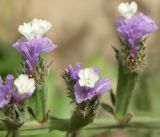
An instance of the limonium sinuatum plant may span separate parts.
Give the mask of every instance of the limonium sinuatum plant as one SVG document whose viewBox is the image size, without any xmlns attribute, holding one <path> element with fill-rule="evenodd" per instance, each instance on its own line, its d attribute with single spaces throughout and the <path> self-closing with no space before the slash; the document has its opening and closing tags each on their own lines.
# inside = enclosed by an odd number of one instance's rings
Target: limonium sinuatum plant
<svg viewBox="0 0 160 137">
<path fill-rule="evenodd" d="M 46 90 L 45 79 L 48 72 L 47 64 L 45 64 L 43 59 L 41 57 L 41 53 L 51 52 L 52 51 L 57 47 L 49 38 L 45 36 L 45 33 L 52 27 L 51 23 L 46 20 L 38 19 L 36 18 L 32 20 L 32 21 L 19 26 L 18 31 L 22 34 L 22 38 L 20 38 L 17 42 L 13 44 L 13 46 L 17 51 L 21 53 L 25 62 L 26 63 L 22 63 L 23 65 L 20 71 L 20 73 L 24 73 L 30 75 L 28 76 L 35 79 L 36 86 L 36 90 L 34 94 L 33 95 L 31 102 L 32 107 L 30 107 L 34 112 L 34 116 L 36 116 L 38 121 L 44 121 L 46 114 L 48 110 L 46 110 Z M 19 77 L 23 79 L 25 77 Z"/>
<path fill-rule="evenodd" d="M 131 2 L 131 4 L 127 3 L 121 3 L 118 7 L 118 11 L 120 12 L 121 16 L 116 19 L 115 22 L 117 27 L 117 31 L 119 38 L 120 42 L 120 46 L 119 49 L 115 49 L 116 55 L 119 65 L 119 72 L 118 81 L 116 101 L 116 107 L 115 114 L 116 118 L 120 121 L 125 121 L 129 103 L 133 92 L 140 74 L 144 70 L 147 60 L 146 62 L 146 57 L 147 55 L 145 50 L 144 41 L 144 36 L 146 36 L 153 32 L 155 32 L 158 28 L 154 21 L 148 16 L 147 16 L 142 13 L 137 13 L 137 6 L 136 2 Z"/>
<path fill-rule="evenodd" d="M 64 78 L 67 85 L 69 91 L 68 94 L 72 99 L 72 103 L 73 101 L 76 105 L 76 108 L 72 115 L 68 129 L 68 137 L 70 133 L 73 133 L 78 131 L 78 130 L 92 122 L 93 122 L 94 119 L 97 111 L 97 109 L 99 102 L 100 96 L 107 92 L 111 89 L 111 85 L 112 85 L 111 79 L 107 78 L 100 78 L 99 75 L 100 71 L 98 68 L 94 67 L 81 69 L 81 67 L 79 63 L 77 63 L 75 69 L 73 69 L 72 65 L 69 65 L 67 70 L 64 72 L 63 77 Z"/>
<path fill-rule="evenodd" d="M 11 74 L 7 75 L 5 82 L 0 76 L 0 108 L 2 113 L 2 117 L 0 121 L 3 126 L 8 132 L 7 136 L 17 136 L 17 132 L 20 127 L 26 122 L 30 121 L 30 114 L 39 122 L 44 122 L 45 118 L 47 114 L 46 109 L 46 95 L 45 80 L 48 70 L 50 66 L 44 63 L 44 61 L 41 57 L 41 53 L 53 51 L 57 46 L 48 38 L 44 36 L 47 31 L 52 27 L 51 23 L 46 20 L 38 19 L 35 18 L 30 22 L 19 26 L 18 30 L 23 36 L 17 42 L 12 45 L 23 57 L 22 65 L 18 71 L 16 78 Z"/>
<path fill-rule="evenodd" d="M 66 131 L 66 137 L 76 137 L 82 128 L 92 123 L 96 117 L 97 112 L 101 96 L 106 93 L 109 92 L 111 96 L 111 104 L 101 103 L 102 107 L 113 115 L 119 123 L 116 125 L 103 126 L 102 128 L 123 128 L 127 126 L 131 118 L 128 111 L 129 104 L 134 90 L 138 81 L 138 78 L 145 68 L 147 60 L 146 48 L 144 42 L 149 34 L 158 30 L 158 28 L 154 21 L 148 16 L 147 16 L 142 13 L 137 13 L 138 8 L 137 3 L 133 1 L 130 3 L 122 3 L 118 5 L 118 10 L 121 15 L 116 18 L 114 22 L 117 28 L 116 30 L 119 38 L 119 48 L 114 48 L 119 70 L 117 87 L 115 95 L 111 88 L 112 86 L 112 81 L 110 78 L 102 77 L 100 69 L 96 67 L 92 67 L 82 68 L 80 63 L 76 63 L 75 68 L 70 64 L 64 71 L 62 75 L 67 87 L 68 93 L 67 91 L 68 96 L 71 100 L 71 102 L 75 107 L 71 117 L 67 119 L 56 118 L 49 113 L 49 109 L 46 107 L 47 99 L 46 79 L 51 63 L 46 63 L 42 56 L 42 53 L 46 53 L 54 51 L 57 47 L 57 45 L 53 43 L 51 39 L 46 36 L 46 33 L 51 29 L 52 25 L 49 21 L 36 18 L 29 22 L 19 26 L 18 31 L 22 36 L 13 44 L 13 48 L 19 52 L 22 56 L 22 61 L 16 75 L 8 74 L 4 80 L 0 75 L 0 113 L 1 117 L 0 122 L 0 130 L 4 130 L 8 132 L 6 137 L 17 137 L 22 130 L 22 135 L 28 134 L 41 133 L 40 130 L 46 131 L 57 130 Z M 136 127 L 136 123 L 132 123 L 129 127 Z M 138 123 L 138 127 L 145 124 Z M 144 126 L 148 128 L 148 124 Z M 94 126 L 90 127 L 94 129 Z"/>
</svg>

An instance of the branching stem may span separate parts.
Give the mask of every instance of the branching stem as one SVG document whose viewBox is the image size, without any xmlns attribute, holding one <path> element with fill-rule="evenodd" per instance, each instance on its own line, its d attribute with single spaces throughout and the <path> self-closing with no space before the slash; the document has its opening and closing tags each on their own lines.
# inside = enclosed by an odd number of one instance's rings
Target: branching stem
<svg viewBox="0 0 160 137">
<path fill-rule="evenodd" d="M 149 130 L 147 129 L 154 130 L 160 130 L 160 118 L 152 117 L 144 117 L 140 116 L 142 117 L 133 117 L 129 124 L 119 124 L 113 117 L 109 117 L 98 119 L 97 119 L 91 124 L 82 129 L 83 130 L 105 130 L 105 131 L 109 130 L 128 129 L 144 129 Z M 44 123 L 42 124 L 35 121 L 29 122 L 24 124 L 19 130 L 19 134 L 20 136 L 44 134 L 54 130 L 67 131 L 67 124 L 69 124 L 69 120 L 65 120 L 57 119 L 56 121 L 55 119 L 53 123 L 52 121 L 50 122 Z M 3 127 L 0 123 L 0 130 L 3 131 L 4 131 Z M 56 124 L 59 123 L 58 125 Z M 65 123 L 65 127 L 64 125 Z M 65 128 L 66 126 L 66 130 Z M 50 125 L 51 124 L 53 125 Z"/>
</svg>

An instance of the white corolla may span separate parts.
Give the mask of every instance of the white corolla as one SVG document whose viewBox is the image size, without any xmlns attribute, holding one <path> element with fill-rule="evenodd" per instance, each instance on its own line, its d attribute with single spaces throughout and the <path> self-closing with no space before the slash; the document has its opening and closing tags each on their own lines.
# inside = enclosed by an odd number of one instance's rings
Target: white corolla
<svg viewBox="0 0 160 137">
<path fill-rule="evenodd" d="M 81 69 L 79 73 L 78 72 L 79 80 L 79 85 L 82 87 L 94 88 L 94 87 L 96 83 L 99 79 L 99 77 L 97 73 L 95 72 L 93 68 L 84 68 L 86 69 Z"/>
<path fill-rule="evenodd" d="M 126 19 L 130 19 L 133 15 L 134 17 L 134 15 L 137 11 L 137 3 L 133 1 L 131 4 L 127 3 L 123 3 L 119 4 L 118 9 L 118 10 Z"/>
<path fill-rule="evenodd" d="M 46 20 L 38 19 L 36 18 L 32 20 L 33 21 L 27 23 L 23 23 L 23 25 L 20 25 L 18 29 L 18 30 L 26 39 L 30 40 L 34 38 L 39 38 L 43 36 L 44 36 L 44 35 L 52 26 L 52 24 Z"/>
<path fill-rule="evenodd" d="M 33 78 L 29 78 L 28 75 L 21 74 L 17 79 L 15 79 L 14 84 L 17 88 L 17 91 L 19 95 L 24 95 L 25 94 L 32 95 L 34 92 L 36 87 L 35 86 L 35 80 Z"/>
</svg>

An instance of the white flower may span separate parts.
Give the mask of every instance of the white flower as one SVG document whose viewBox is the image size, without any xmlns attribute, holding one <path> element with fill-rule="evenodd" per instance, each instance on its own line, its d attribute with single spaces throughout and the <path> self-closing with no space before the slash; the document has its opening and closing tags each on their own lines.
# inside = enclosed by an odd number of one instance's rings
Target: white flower
<svg viewBox="0 0 160 137">
<path fill-rule="evenodd" d="M 34 19 L 30 22 L 28 23 L 24 23 L 24 24 L 19 26 L 18 31 L 23 35 L 29 40 L 33 39 L 34 38 L 39 38 L 43 36 L 52 26 L 52 24 L 46 20 L 38 19 L 34 18 L 36 19 Z"/>
<path fill-rule="evenodd" d="M 84 68 L 86 69 L 81 69 L 78 74 L 79 78 L 80 78 L 79 81 L 80 86 L 85 87 L 93 88 L 98 80 L 99 80 L 99 76 L 98 75 L 93 69 L 94 68 Z"/>
<path fill-rule="evenodd" d="M 18 93 L 21 95 L 25 94 L 32 95 L 34 93 L 35 89 L 35 80 L 33 78 L 29 78 L 28 75 L 21 74 L 16 80 L 15 78 L 14 84 L 17 88 L 18 89 Z"/>
<path fill-rule="evenodd" d="M 136 12 L 137 10 L 137 6 L 136 2 L 133 1 L 129 6 L 129 3 L 121 3 L 118 7 L 119 12 L 127 19 L 131 18 Z"/>
</svg>

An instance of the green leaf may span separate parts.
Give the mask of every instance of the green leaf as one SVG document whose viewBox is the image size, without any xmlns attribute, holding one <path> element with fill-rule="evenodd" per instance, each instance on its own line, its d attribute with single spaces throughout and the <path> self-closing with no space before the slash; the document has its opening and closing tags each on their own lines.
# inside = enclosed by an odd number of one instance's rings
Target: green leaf
<svg viewBox="0 0 160 137">
<path fill-rule="evenodd" d="M 116 100 L 115 95 L 112 90 L 111 88 L 110 95 L 111 101 L 113 106 L 115 106 Z"/>
<path fill-rule="evenodd" d="M 27 108 L 28 111 L 33 117 L 34 118 L 36 119 L 36 116 L 33 110 L 29 105 Z"/>
<path fill-rule="evenodd" d="M 112 114 L 114 114 L 114 110 L 113 109 L 110 105 L 103 103 L 101 105 L 103 109 Z"/>
<path fill-rule="evenodd" d="M 50 126 L 50 131 L 54 130 L 67 131 L 70 120 L 71 119 L 61 119 L 53 117 L 50 117 L 49 120 L 49 126 L 50 124 L 49 128 Z"/>
</svg>

